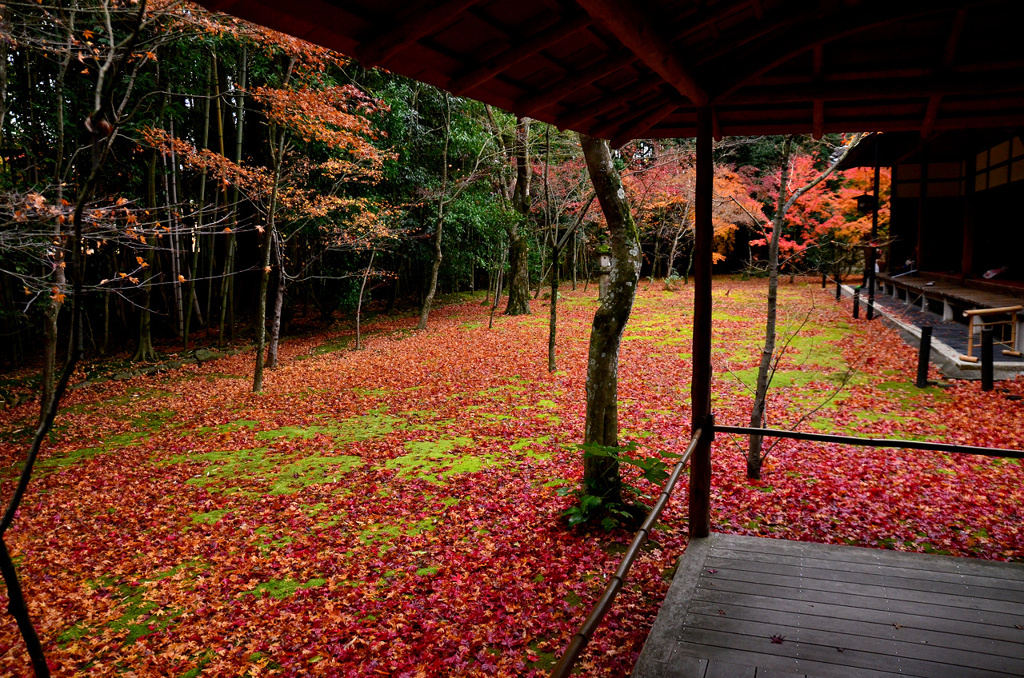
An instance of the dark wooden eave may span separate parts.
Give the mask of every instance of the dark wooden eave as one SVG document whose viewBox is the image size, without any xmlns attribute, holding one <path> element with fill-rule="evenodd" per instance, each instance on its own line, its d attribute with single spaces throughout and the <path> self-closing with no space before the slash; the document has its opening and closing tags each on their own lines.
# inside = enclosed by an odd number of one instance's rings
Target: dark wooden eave
<svg viewBox="0 0 1024 678">
<path fill-rule="evenodd" d="M 356 57 L 365 65 L 381 67 L 514 112 L 619 143 L 635 138 L 694 137 L 697 105 L 712 105 L 715 136 L 869 131 L 913 132 L 925 138 L 949 130 L 1024 125 L 1024 56 L 1019 49 L 1024 3 L 1019 0 L 510 0 L 289 0 L 203 0 L 202 4 Z"/>
</svg>

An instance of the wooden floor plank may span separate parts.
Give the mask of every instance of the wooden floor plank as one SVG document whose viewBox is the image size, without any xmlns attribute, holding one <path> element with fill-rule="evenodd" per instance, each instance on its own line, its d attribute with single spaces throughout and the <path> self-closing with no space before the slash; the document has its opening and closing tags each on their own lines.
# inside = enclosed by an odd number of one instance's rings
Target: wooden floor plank
<svg viewBox="0 0 1024 678">
<path fill-rule="evenodd" d="M 787 593 L 787 600 L 850 606 L 884 610 L 911 616 L 918 615 L 930 615 L 947 619 L 959 619 L 976 624 L 990 624 L 998 626 L 1011 626 L 1022 623 L 1022 612 L 1010 613 L 995 612 L 971 608 L 957 608 L 952 610 L 946 605 L 903 600 L 890 600 L 882 598 L 865 599 L 834 591 L 806 589 L 789 589 Z M 701 597 L 700 591 L 718 591 L 749 595 L 759 595 L 767 590 L 760 584 L 738 581 L 720 580 L 715 587 L 698 588 L 695 597 Z"/>
<path fill-rule="evenodd" d="M 962 619 L 946 619 L 924 614 L 885 610 L 850 605 L 788 600 L 750 594 L 739 594 L 721 591 L 715 591 L 706 596 L 694 596 L 688 609 L 707 609 L 715 612 L 735 608 L 752 608 L 779 615 L 805 615 L 843 618 L 852 621 L 890 626 L 895 630 L 919 631 L 962 635 L 967 643 L 974 643 L 982 647 L 988 641 L 1017 645 L 1024 641 L 1024 635 L 1015 626 L 1019 618 L 1008 616 L 1004 618 L 1004 623 L 999 625 Z"/>
<path fill-rule="evenodd" d="M 895 678 L 899 676 L 906 678 L 934 678 L 938 676 L 954 674 L 936 674 L 928 675 L 899 670 L 896 661 L 887 669 L 873 668 L 849 664 L 845 665 L 818 661 L 813 659 L 766 653 L 742 645 L 748 641 L 740 639 L 735 647 L 726 647 L 688 640 L 676 642 L 679 654 L 703 655 L 711 662 L 716 661 L 743 666 L 753 666 L 759 669 L 768 669 L 806 675 L 815 678 Z M 645 673 L 644 678 L 648 676 L 661 678 L 661 674 Z M 634 672 L 634 678 L 640 677 Z"/>
<path fill-rule="evenodd" d="M 778 588 L 780 597 L 792 592 L 807 590 L 827 591 L 870 598 L 924 603 L 954 608 L 961 607 L 1001 613 L 1012 613 L 1020 608 L 1021 603 L 1016 601 L 974 597 L 963 593 L 909 590 L 891 586 L 870 584 L 837 577 L 831 580 L 818 579 L 801 577 L 797 574 L 789 575 L 764 572 L 746 572 L 738 570 L 718 570 L 712 581 L 702 578 L 697 587 L 716 586 L 719 581 L 744 582 Z"/>
<path fill-rule="evenodd" d="M 726 675 L 760 678 L 775 675 L 805 675 L 809 678 L 890 678 L 896 676 L 987 678 L 1024 676 L 1024 565 L 729 535 L 712 534 L 710 538 L 691 541 L 634 672 L 634 678 L 705 678 Z"/>
<path fill-rule="evenodd" d="M 912 568 L 924 571 L 950 572 L 1024 581 L 1024 565 L 1000 562 L 977 560 L 941 555 L 929 555 L 925 558 L 920 557 L 925 554 L 878 549 L 800 542 L 740 535 L 729 535 L 728 542 L 717 542 L 711 546 L 714 553 L 743 552 L 763 554 L 774 554 L 834 560 L 840 562 L 877 564 L 884 562 L 887 566 Z"/>
<path fill-rule="evenodd" d="M 840 580 L 846 583 L 892 587 L 910 591 L 916 591 L 946 595 L 966 595 L 976 598 L 1024 603 L 1024 583 L 1010 582 L 1018 586 L 1000 587 L 998 581 L 973 577 L 967 583 L 962 576 L 956 581 L 951 581 L 956 575 L 941 573 L 944 579 L 938 580 L 920 575 L 912 577 L 900 576 L 908 568 L 889 568 L 878 566 L 875 572 L 864 572 L 857 568 L 824 568 L 802 563 L 795 565 L 791 562 L 749 562 L 731 559 L 722 559 L 712 552 L 707 559 L 706 568 L 715 569 L 721 572 L 738 572 L 787 576 L 797 575 L 804 579 L 828 582 Z"/>
<path fill-rule="evenodd" d="M 952 571 L 948 569 L 934 570 L 880 564 L 881 561 L 870 563 L 844 562 L 834 558 L 800 557 L 786 555 L 734 550 L 726 548 L 715 548 L 709 555 L 709 561 L 742 569 L 757 568 L 759 564 L 780 564 L 807 567 L 824 570 L 833 570 L 857 572 L 867 574 L 885 571 L 897 577 L 954 583 L 963 583 L 973 586 L 995 587 L 1000 589 L 1024 592 L 1024 579 L 1015 579 L 998 576 L 1006 569 L 996 567 L 994 572 L 989 572 L 983 575 L 975 572 Z M 708 567 L 719 567 L 709 563 Z"/>
<path fill-rule="evenodd" d="M 846 620 L 835 620 L 829 629 L 806 628 L 795 623 L 796 619 L 779 617 L 768 621 L 744 619 L 728 616 L 691 614 L 686 617 L 687 627 L 703 631 L 748 636 L 755 642 L 763 639 L 770 640 L 773 636 L 785 638 L 784 643 L 799 643 L 829 648 L 835 653 L 859 652 L 874 656 L 872 667 L 880 667 L 887 657 L 896 656 L 907 659 L 957 666 L 972 666 L 979 670 L 1020 676 L 1024 674 L 1024 657 L 1020 656 L 1020 646 L 1011 654 L 991 654 L 947 647 L 937 643 L 925 644 L 875 636 L 857 635 L 848 631 L 852 626 Z"/>
</svg>

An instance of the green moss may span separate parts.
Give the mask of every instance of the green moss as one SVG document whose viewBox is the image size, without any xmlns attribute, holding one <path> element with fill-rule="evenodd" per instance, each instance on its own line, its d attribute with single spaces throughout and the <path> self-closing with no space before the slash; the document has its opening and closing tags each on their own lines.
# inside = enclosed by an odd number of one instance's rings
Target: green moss
<svg viewBox="0 0 1024 678">
<path fill-rule="evenodd" d="M 312 484 L 337 482 L 341 475 L 363 465 L 362 461 L 358 456 L 348 455 L 340 455 L 330 457 L 312 456 L 297 460 L 282 467 L 278 473 L 269 493 L 275 495 L 292 494 Z"/>
<path fill-rule="evenodd" d="M 513 451 L 523 451 L 535 445 L 541 445 L 549 442 L 551 438 L 550 434 L 531 438 L 523 438 L 512 444 L 509 449 Z M 532 453 L 527 451 L 528 456 L 550 458 L 551 454 Z"/>
<path fill-rule="evenodd" d="M 436 566 L 426 567 L 420 568 L 416 570 L 416 575 L 421 576 L 429 576 L 433 575 L 437 573 L 439 568 Z"/>
<path fill-rule="evenodd" d="M 546 674 L 554 667 L 558 659 L 558 655 L 553 652 L 547 652 L 539 649 L 539 645 L 537 641 L 532 641 L 529 645 L 530 651 L 525 658 L 527 667 L 539 670 Z M 531 656 L 537 658 L 531 660 Z"/>
<path fill-rule="evenodd" d="M 260 584 L 250 591 L 243 593 L 243 596 L 251 595 L 259 597 L 265 594 L 278 599 L 283 599 L 295 594 L 299 589 L 308 589 L 321 586 L 325 584 L 327 580 L 320 578 L 314 578 L 304 582 L 291 579 L 274 579 Z"/>
<path fill-rule="evenodd" d="M 383 543 L 401 536 L 418 536 L 426 532 L 435 530 L 440 521 L 433 516 L 416 521 L 412 521 L 402 524 L 377 524 L 372 526 L 360 533 L 359 538 L 363 544 Z"/>
<path fill-rule="evenodd" d="M 229 422 L 219 425 L 199 428 L 197 432 L 201 434 L 220 434 L 232 432 L 246 428 L 251 429 L 258 428 L 260 422 L 253 420 L 239 419 L 234 421 Z"/>
<path fill-rule="evenodd" d="M 258 440 L 271 440 L 280 438 L 309 440 L 321 435 L 333 438 L 336 448 L 352 442 L 383 436 L 400 427 L 402 420 L 387 414 L 385 409 L 372 410 L 364 415 L 338 420 L 331 420 L 324 423 L 305 426 L 288 426 L 260 432 L 256 436 Z"/>
<path fill-rule="evenodd" d="M 269 493 L 275 495 L 292 494 L 312 484 L 337 482 L 342 475 L 362 465 L 362 460 L 358 456 L 344 455 L 325 456 L 313 455 L 288 461 L 286 457 L 273 454 L 266 448 L 227 451 L 218 451 L 197 455 L 175 456 L 165 463 L 202 462 L 208 463 L 203 473 L 186 481 L 188 484 L 234 486 L 234 481 L 241 479 L 255 479 L 271 483 Z M 223 487 L 210 489 L 227 489 Z"/>
<path fill-rule="evenodd" d="M 311 351 L 311 355 L 322 355 L 347 349 L 352 341 L 352 337 L 341 337 L 321 344 Z"/>
<path fill-rule="evenodd" d="M 208 512 L 192 514 L 192 522 L 212 525 L 217 523 L 223 516 L 229 512 L 229 509 L 219 509 Z"/>
<path fill-rule="evenodd" d="M 274 549 L 282 548 L 294 542 L 294 538 L 287 535 L 275 540 L 271 538 L 274 534 L 274 530 L 271 526 L 264 525 L 253 532 L 264 540 L 260 547 L 261 552 L 265 554 Z"/>
<path fill-rule="evenodd" d="M 404 444 L 409 453 L 387 461 L 384 467 L 397 471 L 401 476 L 422 478 L 437 483 L 443 483 L 443 479 L 455 474 L 472 473 L 501 464 L 501 460 L 494 455 L 474 455 L 453 453 L 458 448 L 473 445 L 473 439 L 466 437 L 448 438 L 435 441 L 411 441 Z"/>
</svg>

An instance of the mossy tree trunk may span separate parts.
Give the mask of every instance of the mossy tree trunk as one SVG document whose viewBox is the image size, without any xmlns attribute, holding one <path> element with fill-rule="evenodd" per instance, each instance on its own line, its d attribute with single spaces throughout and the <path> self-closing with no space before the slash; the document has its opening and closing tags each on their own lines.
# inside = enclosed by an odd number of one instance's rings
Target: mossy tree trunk
<svg viewBox="0 0 1024 678">
<path fill-rule="evenodd" d="M 590 340 L 586 389 L 587 397 L 586 420 L 584 442 L 613 447 L 618 445 L 617 383 L 619 350 L 623 333 L 632 310 L 640 268 L 640 248 L 637 230 L 617 171 L 614 166 L 607 141 L 580 135 L 581 142 L 590 177 L 607 222 L 611 267 L 609 288 L 594 316 Z M 617 460 L 612 457 L 584 456 L 584 483 L 589 493 L 602 497 L 608 502 L 621 502 L 621 482 Z"/>
<path fill-rule="evenodd" d="M 510 234 L 509 256 L 510 270 L 506 315 L 521 315 L 530 313 L 529 299 L 530 295 L 528 262 L 529 258 L 528 222 L 531 205 L 530 180 L 532 172 L 529 161 L 529 141 L 530 119 L 518 117 L 513 151 L 516 162 L 516 181 L 512 196 L 512 207 L 519 216 L 518 222 Z"/>
</svg>

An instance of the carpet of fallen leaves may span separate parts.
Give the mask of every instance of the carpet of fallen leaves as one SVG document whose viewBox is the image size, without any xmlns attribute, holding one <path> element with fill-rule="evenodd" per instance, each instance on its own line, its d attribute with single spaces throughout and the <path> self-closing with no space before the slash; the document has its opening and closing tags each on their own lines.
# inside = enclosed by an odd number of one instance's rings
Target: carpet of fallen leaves
<svg viewBox="0 0 1024 678">
<path fill-rule="evenodd" d="M 491 331 L 479 296 L 446 306 L 433 313 L 429 330 L 415 333 L 412 318 L 381 319 L 370 326 L 365 351 L 350 351 L 351 332 L 338 331 L 284 342 L 281 367 L 268 375 L 263 395 L 250 393 L 251 354 L 71 391 L 9 539 L 43 643 L 57 675 L 195 676 L 199 675 L 502 676 L 542 675 L 593 604 L 632 536 L 623 532 L 570 530 L 558 518 L 570 501 L 555 492 L 580 477 L 587 336 L 596 301 L 593 287 L 563 295 L 557 373 L 546 372 L 547 303 L 534 300 L 532 317 L 497 318 Z M 741 440 L 720 435 L 714 446 L 713 524 L 716 531 L 1013 561 L 1024 559 L 1024 468 L 1013 460 L 786 442 L 772 450 L 761 483 L 745 481 Z M 924 390 L 913 389 L 917 352 L 878 322 L 855 321 L 820 288 L 799 284 L 782 286 L 782 326 L 787 347 L 770 397 L 769 425 L 1019 448 L 1024 440 L 1024 379 L 1000 383 L 994 393 L 982 393 L 977 382 L 942 381 Z M 682 451 L 689 434 L 691 290 L 643 282 L 620 356 L 621 436 L 651 450 Z M 627 676 L 650 627 L 686 538 L 684 482 L 615 606 L 581 660 L 583 676 Z M 765 284 L 718 279 L 715 290 L 715 407 L 719 423 L 746 423 L 762 327 Z M 34 404 L 0 413 L 0 447 L 5 499 L 24 451 Z M 0 618 L 0 674 L 25 675 L 29 666 L 13 619 Z"/>
</svg>

